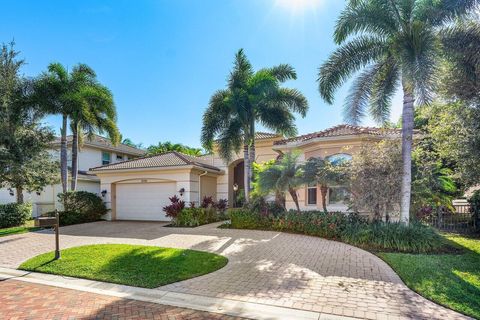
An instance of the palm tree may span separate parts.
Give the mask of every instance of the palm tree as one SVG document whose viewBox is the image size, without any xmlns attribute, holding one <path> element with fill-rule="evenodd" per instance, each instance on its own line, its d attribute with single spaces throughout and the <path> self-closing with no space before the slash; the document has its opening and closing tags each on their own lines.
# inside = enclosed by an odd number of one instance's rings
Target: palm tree
<svg viewBox="0 0 480 320">
<path fill-rule="evenodd" d="M 85 70 L 90 69 L 89 73 L 89 78 L 84 85 L 80 87 L 78 91 L 75 95 L 73 109 L 71 113 L 72 149 L 72 169 L 71 190 L 76 191 L 78 171 L 78 158 L 79 140 L 85 132 L 90 139 L 96 133 L 102 134 L 106 133 L 114 145 L 120 143 L 120 134 L 116 122 L 116 110 L 112 94 L 107 88 L 96 81 L 94 71 L 84 64 L 80 66 Z"/>
<path fill-rule="evenodd" d="M 304 178 L 303 165 L 298 163 L 299 154 L 290 152 L 283 155 L 281 159 L 265 168 L 258 173 L 258 177 L 257 185 L 261 193 L 266 193 L 274 191 L 276 195 L 288 192 L 294 201 L 297 211 L 300 212 L 298 196 L 296 192 L 299 186 L 304 185 Z"/>
<path fill-rule="evenodd" d="M 160 142 L 156 145 L 152 145 L 147 148 L 148 154 L 148 155 L 152 155 L 171 151 L 175 151 L 189 155 L 194 156 L 201 156 L 202 154 L 202 149 L 198 148 L 191 147 L 178 143 L 173 143 L 169 141 L 163 143 L 161 142 Z"/>
<path fill-rule="evenodd" d="M 369 112 L 375 121 L 382 123 L 387 121 L 390 113 L 391 99 L 400 84 L 403 91 L 402 136 L 402 157 L 403 165 L 401 191 L 401 220 L 408 225 L 411 191 L 411 155 L 412 147 L 414 102 L 425 102 L 429 100 L 434 87 L 434 74 L 441 51 L 438 40 L 443 28 L 454 18 L 463 15 L 476 6 L 478 0 L 445 0 L 441 1 L 403 0 L 350 0 L 341 14 L 335 27 L 334 40 L 340 46 L 320 68 L 318 77 L 320 94 L 327 103 L 332 103 L 335 90 L 357 71 L 363 69 L 354 82 L 344 107 L 344 114 L 347 122 L 358 123 Z"/>
<path fill-rule="evenodd" d="M 66 68 L 59 63 L 51 63 L 48 67 L 47 72 L 43 73 L 37 82 L 37 86 L 36 90 L 38 99 L 42 107 L 47 113 L 54 114 L 59 114 L 62 116 L 61 137 L 60 157 L 61 175 L 62 188 L 63 192 L 68 192 L 67 143 L 67 133 L 68 119 L 74 111 L 79 100 L 78 93 L 79 91 L 91 77 L 91 69 L 87 68 L 81 64 L 74 67 L 70 73 Z"/>
<path fill-rule="evenodd" d="M 304 169 L 304 179 L 305 183 L 316 183 L 320 186 L 322 205 L 323 210 L 327 212 L 326 196 L 330 186 L 342 184 L 346 178 L 346 171 L 344 170 L 343 161 L 335 162 L 330 161 L 327 159 L 313 158 L 309 158 L 305 164 Z"/>
<path fill-rule="evenodd" d="M 251 165 L 255 160 L 255 125 L 259 123 L 277 133 L 289 136 L 295 135 L 297 131 L 295 126 L 293 112 L 299 113 L 304 118 L 308 109 L 308 104 L 306 99 L 297 89 L 285 88 L 280 85 L 288 80 L 296 79 L 296 71 L 289 65 L 283 64 L 270 68 L 260 69 L 255 73 L 242 48 L 236 54 L 233 68 L 228 79 L 227 88 L 216 91 L 209 101 L 209 105 L 203 116 L 203 124 L 201 138 L 205 150 L 212 151 L 215 140 L 215 146 L 219 154 L 226 162 L 230 162 L 233 153 L 239 153 L 243 144 L 245 181 L 245 198 L 247 202 L 251 188 L 252 172 Z"/>
</svg>

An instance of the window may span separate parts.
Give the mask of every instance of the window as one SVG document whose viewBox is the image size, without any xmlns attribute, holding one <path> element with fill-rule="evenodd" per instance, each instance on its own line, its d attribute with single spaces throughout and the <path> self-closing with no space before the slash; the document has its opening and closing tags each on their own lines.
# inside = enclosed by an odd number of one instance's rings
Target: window
<svg viewBox="0 0 480 320">
<path fill-rule="evenodd" d="M 122 161 L 123 160 L 123 156 L 119 154 L 117 154 L 116 157 L 117 160 Z"/>
<path fill-rule="evenodd" d="M 102 165 L 106 165 L 111 163 L 111 154 L 108 152 L 102 152 Z"/>
<path fill-rule="evenodd" d="M 334 187 L 330 187 L 329 190 L 329 204 L 345 204 L 345 203 L 350 197 L 350 193 L 346 187 L 340 186 L 336 186 Z"/>
<path fill-rule="evenodd" d="M 313 183 L 307 185 L 307 204 L 310 205 L 316 205 L 317 203 L 317 185 Z"/>
<path fill-rule="evenodd" d="M 325 158 L 328 160 L 332 163 L 334 164 L 341 163 L 346 161 L 350 161 L 352 158 L 353 157 L 349 154 L 343 153 L 337 153 L 339 154 L 334 154 L 327 157 Z"/>
</svg>

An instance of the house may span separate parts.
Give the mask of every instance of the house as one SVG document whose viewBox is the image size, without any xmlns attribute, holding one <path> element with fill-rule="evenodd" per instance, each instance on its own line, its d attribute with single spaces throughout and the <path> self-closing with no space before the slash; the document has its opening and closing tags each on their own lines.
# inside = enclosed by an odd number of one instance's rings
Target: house
<svg viewBox="0 0 480 320">
<path fill-rule="evenodd" d="M 169 197 L 176 195 L 187 203 L 192 202 L 198 203 L 205 196 L 211 196 L 216 199 L 227 199 L 231 207 L 237 194 L 244 186 L 243 154 L 238 154 L 227 164 L 215 153 L 199 157 L 193 157 L 175 152 L 168 152 L 161 154 L 92 168 L 89 172 L 100 179 L 105 201 L 111 210 L 107 218 L 113 220 L 168 220 L 161 209 L 169 203 Z M 349 159 L 358 151 L 362 144 L 387 139 L 400 137 L 400 130 L 346 125 L 339 125 L 328 129 L 287 139 L 277 134 L 258 132 L 256 136 L 256 163 L 276 159 L 286 152 L 297 150 L 301 153 L 300 160 L 304 161 L 312 157 Z M 309 185 L 298 190 L 299 201 L 302 210 L 321 209 L 319 186 Z M 349 195 L 343 186 L 331 186 L 327 198 L 328 210 L 346 211 L 345 197 Z M 295 207 L 292 199 L 287 195 L 287 209 Z"/>
<path fill-rule="evenodd" d="M 116 163 L 123 161 L 132 159 L 144 155 L 146 151 L 141 149 L 122 144 L 114 146 L 109 139 L 97 135 L 93 135 L 92 139 L 85 138 L 78 154 L 78 166 L 79 170 L 78 175 L 77 190 L 88 191 L 100 195 L 100 179 L 95 175 L 88 173 L 89 168 Z M 61 183 L 45 187 L 42 192 L 34 193 L 24 192 L 24 201 L 33 203 L 33 217 L 38 216 L 46 212 L 51 211 L 58 207 L 57 194 L 62 192 L 62 188 Z M 15 190 L 10 190 L 6 188 L 0 188 L 0 203 L 7 203 L 14 202 L 16 198 Z M 60 138 L 57 138 L 52 145 L 50 153 L 53 158 L 60 160 Z M 71 168 L 71 148 L 72 136 L 67 136 L 68 156 L 68 167 Z"/>
</svg>

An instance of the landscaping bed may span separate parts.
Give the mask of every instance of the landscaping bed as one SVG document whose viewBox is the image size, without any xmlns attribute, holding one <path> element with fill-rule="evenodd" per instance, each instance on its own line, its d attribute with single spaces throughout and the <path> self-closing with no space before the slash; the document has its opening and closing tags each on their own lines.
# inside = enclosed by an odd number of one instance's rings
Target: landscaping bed
<svg viewBox="0 0 480 320">
<path fill-rule="evenodd" d="M 61 259 L 54 261 L 54 252 L 46 253 L 35 257 L 23 263 L 18 269 L 101 281 L 126 285 L 148 288 L 154 288 L 171 283 L 188 279 L 215 271 L 225 266 L 229 260 L 225 257 L 211 253 L 197 251 L 149 246 L 118 244 L 102 244 L 82 246 L 61 250 Z"/>
<path fill-rule="evenodd" d="M 23 225 L 14 227 L 5 228 L 1 228 L 0 231 L 0 237 L 17 234 L 25 233 L 38 230 L 42 229 L 34 226 L 34 221 L 32 220 L 27 220 Z"/>
<path fill-rule="evenodd" d="M 226 211 L 227 201 L 225 200 L 214 201 L 212 197 L 204 197 L 198 208 L 192 201 L 187 208 L 185 202 L 174 196 L 169 198 L 171 203 L 163 208 L 163 210 L 166 214 L 166 216 L 172 218 L 172 223 L 166 226 L 169 227 L 195 227 L 215 222 L 227 220 Z"/>
<path fill-rule="evenodd" d="M 229 209 L 230 223 L 223 226 L 232 228 L 268 230 L 298 233 L 340 241 L 368 250 L 376 252 L 380 251 L 397 252 L 422 253 L 454 252 L 459 250 L 450 245 L 433 229 L 419 223 L 412 223 L 407 227 L 399 223 L 384 223 L 380 222 L 370 223 L 365 219 L 355 214 L 347 214 L 336 212 L 326 213 L 322 211 L 306 211 L 299 213 L 295 211 L 268 213 L 257 213 L 251 210 L 243 209 Z"/>
</svg>

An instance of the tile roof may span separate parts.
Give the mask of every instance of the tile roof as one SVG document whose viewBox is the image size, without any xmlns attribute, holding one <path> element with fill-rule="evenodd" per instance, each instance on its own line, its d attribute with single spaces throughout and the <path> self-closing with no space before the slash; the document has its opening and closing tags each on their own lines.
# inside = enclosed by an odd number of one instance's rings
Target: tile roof
<svg viewBox="0 0 480 320">
<path fill-rule="evenodd" d="M 391 129 L 371 127 L 367 127 L 357 126 L 345 124 L 341 124 L 324 130 L 294 137 L 277 141 L 273 144 L 278 145 L 284 145 L 288 143 L 295 142 L 302 142 L 317 138 L 326 137 L 344 136 L 355 135 L 371 135 L 375 136 L 390 135 L 397 135 L 401 134 L 401 129 Z"/>
<path fill-rule="evenodd" d="M 146 152 L 145 150 L 120 143 L 117 145 L 113 145 L 110 139 L 97 135 L 93 135 L 92 140 L 87 137 L 84 138 L 83 144 L 88 146 L 92 146 L 104 149 L 108 149 L 114 151 L 125 153 L 131 155 L 135 155 L 140 156 L 145 154 Z M 69 135 L 67 137 L 67 142 L 69 145 L 72 141 L 73 136 Z M 60 137 L 56 137 L 54 144 L 60 144 Z"/>
<path fill-rule="evenodd" d="M 155 155 L 143 157 L 121 162 L 111 164 L 89 169 L 92 171 L 115 170 L 131 169 L 150 168 L 175 167 L 190 166 L 195 166 L 216 171 L 220 171 L 220 169 L 214 166 L 208 164 L 199 158 L 183 154 L 175 151 L 163 153 Z"/>
<path fill-rule="evenodd" d="M 256 132 L 255 135 L 255 139 L 257 140 L 264 139 L 268 139 L 282 137 L 282 135 L 274 133 L 264 132 Z"/>
</svg>

